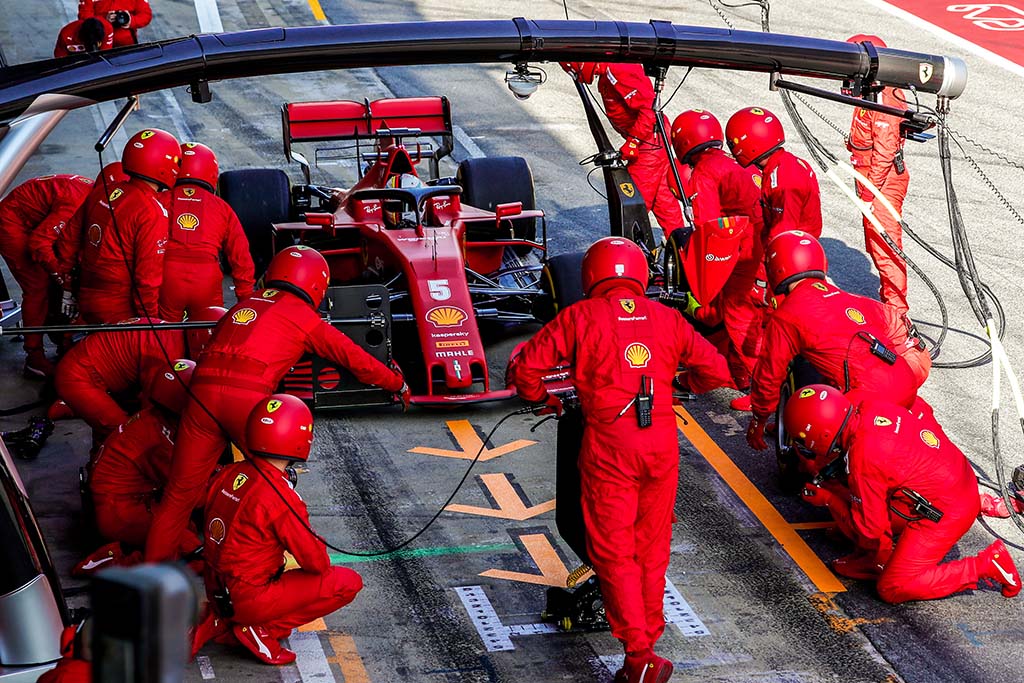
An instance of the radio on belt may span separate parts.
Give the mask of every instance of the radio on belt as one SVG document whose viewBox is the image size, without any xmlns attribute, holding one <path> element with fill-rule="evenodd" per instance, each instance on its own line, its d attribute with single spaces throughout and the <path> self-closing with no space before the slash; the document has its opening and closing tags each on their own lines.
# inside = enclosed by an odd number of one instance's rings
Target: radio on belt
<svg viewBox="0 0 1024 683">
<path fill-rule="evenodd" d="M 653 386 L 648 387 L 648 378 L 642 374 L 640 384 L 640 389 L 635 400 L 635 405 L 637 416 L 637 420 L 639 428 L 646 428 L 652 426 L 652 410 Z"/>
</svg>

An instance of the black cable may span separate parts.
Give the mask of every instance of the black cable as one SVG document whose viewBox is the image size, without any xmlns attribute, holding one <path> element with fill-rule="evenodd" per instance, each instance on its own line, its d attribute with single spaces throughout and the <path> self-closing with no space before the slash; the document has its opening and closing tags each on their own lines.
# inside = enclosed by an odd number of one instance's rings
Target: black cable
<svg viewBox="0 0 1024 683">
<path fill-rule="evenodd" d="M 602 168 L 601 166 L 596 166 L 590 170 L 586 176 L 586 180 L 589 186 L 603 199 L 607 200 L 607 196 L 592 182 L 591 178 L 594 173 Z"/>
<path fill-rule="evenodd" d="M 0 409 L 0 417 L 7 417 L 23 413 L 45 405 L 45 401 L 40 399 L 40 400 L 33 401 L 9 408 L 4 409 Z"/>
</svg>

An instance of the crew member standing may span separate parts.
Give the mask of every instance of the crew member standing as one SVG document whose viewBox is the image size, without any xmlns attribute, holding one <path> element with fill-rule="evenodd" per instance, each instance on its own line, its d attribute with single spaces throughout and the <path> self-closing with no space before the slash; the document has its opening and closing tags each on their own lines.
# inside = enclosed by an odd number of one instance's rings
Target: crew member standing
<svg viewBox="0 0 1024 683">
<path fill-rule="evenodd" d="M 745 169 L 723 151 L 723 131 L 720 123 L 712 113 L 701 110 L 690 110 L 680 114 L 672 124 L 673 147 L 680 162 L 692 167 L 689 181 L 695 225 L 700 226 L 708 221 L 729 216 L 746 216 L 750 223 L 742 238 L 735 268 L 711 308 L 720 310 L 729 340 L 728 360 L 734 383 L 741 390 L 749 389 L 751 373 L 760 353 L 763 326 L 765 291 L 763 267 L 763 216 L 760 205 L 760 173 L 755 169 Z M 734 410 L 750 411 L 749 392 L 730 402 Z"/>
<path fill-rule="evenodd" d="M 184 411 L 174 451 L 170 479 L 147 540 L 146 561 L 163 561 L 173 558 L 191 511 L 200 500 L 217 461 L 229 442 L 245 447 L 245 420 L 254 405 L 277 388 L 280 381 L 304 353 L 313 353 L 350 370 L 358 380 L 398 393 L 406 406 L 410 395 L 401 373 L 381 363 L 322 318 L 317 311 L 329 285 L 329 266 L 321 253 L 304 246 L 292 246 L 276 254 L 264 276 L 268 287 L 236 305 L 227 313 L 204 352 L 193 379 L 192 398 Z"/>
<path fill-rule="evenodd" d="M 159 195 L 169 211 L 169 234 L 164 263 L 164 274 L 160 295 L 160 316 L 167 321 L 181 321 L 186 313 L 202 307 L 223 304 L 223 274 L 220 267 L 221 253 L 225 256 L 234 280 L 236 299 L 240 301 L 252 295 L 254 283 L 254 267 L 247 238 L 235 213 L 228 204 L 214 193 L 219 173 L 216 156 L 210 148 L 199 143 L 187 142 L 182 145 L 182 163 L 176 186 L 170 192 Z"/>
<path fill-rule="evenodd" d="M 148 0 L 79 0 L 78 18 L 100 17 L 109 22 L 114 28 L 113 45 L 117 47 L 138 44 L 137 29 L 147 26 L 152 21 L 152 11 Z"/>
<path fill-rule="evenodd" d="M 557 412 L 562 411 L 559 399 L 547 393 L 542 377 L 554 367 L 567 362 L 573 369 L 573 381 L 580 398 L 585 424 L 579 463 L 588 554 L 601 585 L 607 616 L 613 635 L 624 644 L 627 660 L 616 681 L 666 681 L 673 665 L 652 651 L 664 629 L 663 594 L 670 549 L 672 517 L 678 483 L 678 439 L 672 403 L 672 383 L 680 363 L 688 366 L 690 387 L 697 392 L 730 385 L 727 361 L 674 310 L 645 298 L 649 267 L 640 247 L 625 238 L 609 237 L 597 241 L 585 254 L 582 266 L 583 287 L 588 298 L 563 310 L 530 340 L 510 368 L 510 376 L 523 400 L 549 404 Z"/>
<path fill-rule="evenodd" d="M 32 327 L 45 325 L 48 310 L 51 275 L 59 272 L 52 244 L 71 217 L 86 198 L 92 188 L 92 179 L 79 175 L 52 175 L 29 180 L 13 189 L 0 203 L 0 252 L 22 290 L 22 319 L 25 326 Z M 55 366 L 45 357 L 42 334 L 25 334 L 24 348 L 27 355 L 24 368 L 26 376 L 43 377 L 51 375 Z"/>
<path fill-rule="evenodd" d="M 765 109 L 755 107 L 738 111 L 727 122 L 725 136 L 734 157 L 743 167 L 756 166 L 762 170 L 761 199 L 764 216 L 763 244 L 779 233 L 791 230 L 803 230 L 820 239 L 822 227 L 820 192 L 816 175 L 810 163 L 785 150 L 785 134 L 781 123 L 773 113 Z"/>
<path fill-rule="evenodd" d="M 573 62 L 560 64 L 563 69 L 581 83 L 591 84 L 596 76 L 605 111 L 613 127 L 626 140 L 620 150 L 623 160 L 627 163 L 636 188 L 642 195 L 648 210 L 654 213 L 659 225 L 666 234 L 683 225 L 683 217 L 678 201 L 671 192 L 669 157 L 655 129 L 655 113 L 653 109 L 655 94 L 652 84 L 640 64 L 626 63 L 592 63 Z"/>
<path fill-rule="evenodd" d="M 791 231 L 778 234 L 766 247 L 766 263 L 769 286 L 776 295 L 786 295 L 781 304 L 769 318 L 765 331 L 761 355 L 753 371 L 751 397 L 752 415 L 747 434 L 748 444 L 759 451 L 767 449 L 764 434 L 768 416 L 777 408 L 780 390 L 790 362 L 798 355 L 802 356 L 831 383 L 845 391 L 857 389 L 875 393 L 907 408 L 913 406 L 918 388 L 927 375 L 930 359 L 922 344 L 906 342 L 908 332 L 895 310 L 877 301 L 845 292 L 826 281 L 827 263 L 824 251 L 819 242 L 807 233 Z"/>
<path fill-rule="evenodd" d="M 332 567 L 324 542 L 312 531 L 306 506 L 290 482 L 285 469 L 290 465 L 307 461 L 313 437 L 313 417 L 308 407 L 294 395 L 274 394 L 260 400 L 246 421 L 246 440 L 251 458 L 224 469 L 215 479 L 207 495 L 205 509 L 204 556 L 208 564 L 206 589 L 215 596 L 219 587 L 229 593 L 233 612 L 227 620 L 216 612 L 217 598 L 210 599 L 212 608 L 196 630 L 193 640 L 193 654 L 207 641 L 230 628 L 235 638 L 262 662 L 274 665 L 291 663 L 296 656 L 277 642 L 295 628 L 327 615 L 350 603 L 363 586 L 359 573 L 344 567 Z M 300 568 L 283 572 L 282 556 L 290 552 Z"/>
<path fill-rule="evenodd" d="M 103 193 L 93 193 L 74 215 L 58 239 L 56 247 L 60 274 L 71 273 L 77 263 L 80 270 L 77 294 L 77 301 L 81 318 L 87 323 L 113 323 L 133 317 L 157 316 L 158 296 L 163 277 L 163 262 L 168 233 L 167 212 L 158 197 L 158 192 L 173 186 L 178 176 L 181 149 L 173 136 L 161 130 L 147 129 L 133 135 L 126 145 L 122 155 L 122 170 L 130 178 L 125 182 L 108 183 Z"/>
<path fill-rule="evenodd" d="M 976 588 L 981 579 L 996 581 L 1005 597 L 1013 597 L 1021 591 L 1021 578 L 1002 540 L 997 540 L 977 555 L 943 563 L 944 558 L 970 528 L 980 511 L 976 476 L 970 462 L 949 439 L 928 411 L 918 415 L 887 401 L 869 398 L 852 403 L 840 390 L 824 385 L 811 385 L 798 390 L 786 406 L 783 418 L 787 433 L 805 444 L 817 457 L 844 457 L 851 495 L 846 500 L 812 484 L 805 489 L 804 497 L 848 520 L 858 546 L 856 553 L 833 562 L 833 569 L 849 578 L 876 579 L 879 596 L 888 603 L 940 598 L 964 590 Z M 895 541 L 889 511 L 903 517 L 907 523 Z"/>
<path fill-rule="evenodd" d="M 900 133 L 901 118 L 895 116 L 858 107 L 854 112 L 847 146 L 851 154 L 851 164 L 875 186 L 901 216 L 908 188 L 910 176 L 905 164 L 903 152 L 904 139 Z M 865 216 L 863 220 L 866 249 L 879 273 L 880 283 L 880 300 L 893 306 L 902 313 L 908 313 L 907 290 L 907 266 L 905 261 L 895 254 Z M 863 201 L 871 203 L 871 211 L 892 241 L 902 250 L 902 226 L 865 185 L 857 182 L 857 194 Z M 899 109 L 906 109 L 906 99 L 903 91 L 887 86 L 879 92 L 878 103 Z M 852 43 L 870 42 L 876 47 L 887 47 L 879 37 L 867 35 L 856 35 L 846 41 Z"/>
</svg>

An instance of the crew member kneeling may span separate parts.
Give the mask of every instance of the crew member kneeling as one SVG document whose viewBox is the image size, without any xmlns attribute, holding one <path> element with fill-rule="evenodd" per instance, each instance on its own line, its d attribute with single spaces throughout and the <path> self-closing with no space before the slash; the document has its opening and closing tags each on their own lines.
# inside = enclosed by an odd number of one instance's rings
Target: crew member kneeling
<svg viewBox="0 0 1024 683">
<path fill-rule="evenodd" d="M 260 402 L 249 415 L 245 430 L 250 458 L 223 470 L 212 485 L 205 506 L 204 556 L 207 562 L 207 588 L 221 613 L 211 610 L 197 629 L 193 641 L 193 653 L 207 641 L 230 628 L 234 637 L 264 663 L 278 665 L 295 661 L 295 654 L 277 642 L 293 629 L 331 613 L 351 602 L 362 587 L 362 577 L 352 569 L 331 566 L 325 545 L 310 528 L 307 508 L 290 481 L 286 469 L 291 463 L 307 461 L 313 437 L 312 412 L 298 397 L 277 393 Z M 301 568 L 284 572 L 283 557 L 287 550 Z M 218 597 L 221 590 L 230 596 L 230 614 L 223 614 L 226 599 Z"/>
<path fill-rule="evenodd" d="M 727 361 L 674 310 L 645 298 L 649 266 L 639 246 L 620 237 L 606 237 L 589 247 L 582 264 L 583 286 L 588 298 L 565 309 L 526 344 L 510 369 L 510 377 L 525 401 L 549 403 L 559 413 L 562 403 L 547 394 L 542 378 L 552 367 L 569 362 L 586 423 L 579 463 L 588 552 L 602 589 L 607 616 L 613 635 L 623 643 L 627 658 L 615 681 L 666 681 L 672 672 L 672 663 L 654 654 L 653 647 L 664 630 L 663 595 L 670 548 L 672 516 L 678 482 L 678 438 L 672 404 L 672 382 L 680 362 L 688 367 L 690 388 L 699 392 L 731 384 Z"/>
<path fill-rule="evenodd" d="M 1003 596 L 1012 597 L 1021 592 L 1020 576 L 1002 540 L 997 540 L 977 555 L 943 563 L 943 559 L 969 529 L 980 512 L 976 477 L 969 461 L 948 438 L 928 409 L 915 414 L 891 402 L 870 398 L 852 401 L 837 389 L 824 385 L 810 385 L 799 390 L 785 406 L 783 418 L 787 433 L 804 444 L 817 458 L 846 457 L 850 494 L 848 500 L 810 483 L 803 495 L 817 505 L 827 505 L 841 527 L 852 530 L 859 550 L 832 563 L 836 572 L 851 578 L 876 578 L 879 597 L 891 603 L 944 597 L 959 591 L 975 588 L 981 579 L 990 579 L 1001 585 Z M 908 522 L 895 541 L 890 510 Z"/>
</svg>

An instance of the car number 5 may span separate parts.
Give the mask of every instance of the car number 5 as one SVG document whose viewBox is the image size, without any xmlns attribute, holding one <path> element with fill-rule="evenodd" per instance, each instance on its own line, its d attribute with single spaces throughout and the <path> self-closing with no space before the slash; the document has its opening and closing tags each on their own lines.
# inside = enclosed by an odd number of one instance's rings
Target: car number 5
<svg viewBox="0 0 1024 683">
<path fill-rule="evenodd" d="M 451 298 L 451 292 L 448 279 L 440 279 L 438 280 L 428 280 L 427 283 L 429 292 L 432 299 L 438 301 L 445 301 Z"/>
</svg>

